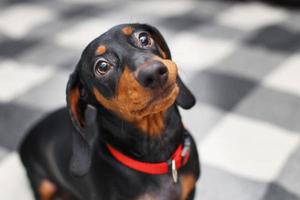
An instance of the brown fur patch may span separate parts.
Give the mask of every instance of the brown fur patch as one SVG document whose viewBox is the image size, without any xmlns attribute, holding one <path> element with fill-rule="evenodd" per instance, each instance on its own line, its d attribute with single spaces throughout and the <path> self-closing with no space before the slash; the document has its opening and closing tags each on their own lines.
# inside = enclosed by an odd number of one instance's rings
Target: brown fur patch
<svg viewBox="0 0 300 200">
<path fill-rule="evenodd" d="M 78 105 L 80 94 L 79 89 L 80 88 L 76 87 L 72 89 L 71 90 L 69 93 L 68 99 L 70 107 L 71 112 L 73 117 L 82 128 L 84 125 L 84 121 L 78 109 Z"/>
<path fill-rule="evenodd" d="M 168 73 L 169 79 L 174 80 L 175 80 L 176 83 L 176 79 L 178 71 L 177 67 L 173 61 L 166 59 L 161 59 L 160 57 L 156 57 L 155 59 L 163 63 L 168 69 L 169 75 Z M 174 70 L 174 65 L 176 66 L 176 70 Z"/>
<path fill-rule="evenodd" d="M 196 183 L 196 179 L 193 175 L 189 174 L 185 175 L 182 175 L 181 178 L 181 200 L 187 200 L 188 197 L 190 193 L 194 188 Z"/>
<path fill-rule="evenodd" d="M 99 55 L 103 55 L 106 51 L 106 47 L 104 45 L 100 45 L 96 50 L 96 54 Z"/>
<path fill-rule="evenodd" d="M 122 33 L 127 36 L 131 35 L 133 32 L 133 28 L 129 26 L 127 26 L 122 29 Z"/>
<path fill-rule="evenodd" d="M 53 199 L 54 196 L 57 191 L 57 187 L 51 182 L 50 181 L 45 179 L 46 180 L 43 180 L 40 184 L 38 188 L 38 192 L 40 196 L 41 200 L 49 200 Z"/>
<path fill-rule="evenodd" d="M 139 127 L 139 128 L 145 132 L 149 133 L 151 135 L 156 135 L 161 132 L 161 131 L 164 127 L 164 112 L 161 112 L 157 113 L 151 114 L 147 116 L 146 116 L 139 120 L 134 123 Z"/>
<path fill-rule="evenodd" d="M 129 71 L 128 67 L 125 67 L 123 74 L 120 78 L 116 95 L 113 99 L 108 100 L 94 87 L 94 93 L 97 100 L 106 108 L 115 112 L 122 118 L 126 120 L 135 124 L 142 131 L 151 135 L 156 135 L 160 133 L 164 127 L 164 113 L 175 101 L 179 91 L 177 84 L 176 86 L 177 66 L 171 61 L 161 59 L 162 62 L 167 65 L 169 72 L 169 77 L 167 85 L 171 86 L 169 91 L 170 93 L 168 96 L 161 98 L 155 94 L 152 90 L 144 88 L 135 78 L 132 72 Z"/>
</svg>

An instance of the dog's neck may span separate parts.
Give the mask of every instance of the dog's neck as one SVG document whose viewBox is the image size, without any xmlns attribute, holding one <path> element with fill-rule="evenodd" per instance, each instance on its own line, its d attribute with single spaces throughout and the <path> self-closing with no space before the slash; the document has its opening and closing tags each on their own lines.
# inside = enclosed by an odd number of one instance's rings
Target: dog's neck
<svg viewBox="0 0 300 200">
<path fill-rule="evenodd" d="M 147 115 L 134 121 L 133 122 L 135 126 L 139 129 L 145 134 L 155 137 L 161 135 L 165 126 L 165 112 L 157 112 L 159 113 L 155 113 Z"/>
<path fill-rule="evenodd" d="M 115 115 L 115 114 L 103 108 L 104 107 L 99 108 L 100 113 L 98 118 L 98 122 L 100 135 L 100 145 L 104 143 L 108 143 L 127 155 L 138 160 L 146 162 L 161 162 L 167 160 L 172 153 L 183 139 L 183 131 L 184 129 L 181 121 L 181 117 L 175 104 L 169 108 L 169 109 L 162 113 L 152 114 L 151 116 L 147 116 L 139 123 L 143 123 L 144 129 L 134 123 L 128 122 Z M 163 127 L 160 132 L 157 132 L 157 128 L 161 126 Z M 159 120 L 163 120 L 163 124 L 161 124 Z M 154 135 L 152 131 L 156 130 Z M 146 132 L 147 130 L 151 130 L 150 132 Z M 162 118 L 164 119 L 157 119 Z"/>
</svg>

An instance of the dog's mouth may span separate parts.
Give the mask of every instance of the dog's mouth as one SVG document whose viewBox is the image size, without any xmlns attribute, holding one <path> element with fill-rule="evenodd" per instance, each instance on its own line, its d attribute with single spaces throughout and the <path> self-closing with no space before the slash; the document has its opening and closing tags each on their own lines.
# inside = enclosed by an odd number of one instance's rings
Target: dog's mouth
<svg viewBox="0 0 300 200">
<path fill-rule="evenodd" d="M 179 89 L 176 83 L 171 83 L 173 84 L 169 84 L 162 88 L 156 91 L 153 91 L 153 95 L 145 104 L 142 109 L 136 110 L 135 113 L 140 115 L 141 116 L 160 112 L 164 111 L 170 107 L 175 101 L 179 91 Z"/>
<path fill-rule="evenodd" d="M 160 102 L 165 100 L 166 99 L 170 98 L 175 95 L 174 93 L 177 86 L 176 82 L 175 84 L 170 84 L 166 86 L 158 91 L 155 92 L 153 96 L 149 101 L 147 104 L 147 106 L 149 106 L 153 104 L 156 104 Z"/>
</svg>

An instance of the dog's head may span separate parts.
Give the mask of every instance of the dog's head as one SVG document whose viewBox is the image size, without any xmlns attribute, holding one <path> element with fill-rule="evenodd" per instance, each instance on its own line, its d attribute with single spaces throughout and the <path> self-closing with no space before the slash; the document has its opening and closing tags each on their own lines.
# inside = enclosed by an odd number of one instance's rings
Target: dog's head
<svg viewBox="0 0 300 200">
<path fill-rule="evenodd" d="M 78 130 L 84 128 L 86 122 L 84 115 L 85 109 L 92 99 L 105 108 L 113 112 L 123 119 L 129 122 L 133 122 L 151 114 L 162 112 L 166 110 L 175 103 L 186 109 L 192 107 L 195 103 L 195 98 L 183 83 L 178 75 L 178 70 L 176 64 L 172 61 L 169 49 L 164 39 L 158 30 L 151 26 L 143 24 L 122 24 L 112 28 L 94 40 L 85 48 L 74 72 L 70 77 L 67 88 L 67 104 L 73 121 Z"/>
<path fill-rule="evenodd" d="M 116 113 L 123 119 L 130 121 L 143 117 L 152 113 L 156 113 L 165 110 L 175 102 L 187 110 L 194 105 L 195 101 L 194 97 L 181 80 L 178 75 L 177 65 L 171 59 L 171 55 L 168 47 L 164 39 L 158 30 L 152 26 L 141 24 L 122 24 L 114 27 L 91 42 L 85 49 L 77 66 L 68 83 L 67 92 L 67 103 L 76 126 L 83 127 L 85 121 L 83 113 L 87 103 L 84 95 L 94 96 L 101 105 L 110 110 Z"/>
</svg>

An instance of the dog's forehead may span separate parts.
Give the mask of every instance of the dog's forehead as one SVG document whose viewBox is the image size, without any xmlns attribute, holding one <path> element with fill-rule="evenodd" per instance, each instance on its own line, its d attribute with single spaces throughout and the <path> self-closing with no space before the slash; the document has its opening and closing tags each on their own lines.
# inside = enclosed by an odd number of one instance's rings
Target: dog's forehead
<svg viewBox="0 0 300 200">
<path fill-rule="evenodd" d="M 110 29 L 105 33 L 104 34 L 108 33 L 112 33 L 121 34 L 127 35 L 132 33 L 132 31 L 139 30 L 150 30 L 153 28 L 149 25 L 145 24 L 140 24 L 137 23 L 133 24 L 122 24 L 115 26 Z"/>
<path fill-rule="evenodd" d="M 152 31 L 152 27 L 146 24 L 122 24 L 113 27 L 101 35 L 93 41 L 95 43 L 95 50 L 100 46 L 105 46 L 106 48 L 110 47 L 119 46 L 116 44 L 124 43 L 122 42 L 127 42 L 126 37 L 130 36 L 133 32 L 138 31 Z"/>
<path fill-rule="evenodd" d="M 111 40 L 117 37 L 122 36 L 126 36 L 130 35 L 135 31 L 141 30 L 145 30 L 146 31 L 151 29 L 152 28 L 148 25 L 144 24 L 122 24 L 113 27 L 105 32 L 101 35 L 99 36 L 99 40 L 105 41 L 107 40 Z"/>
</svg>

